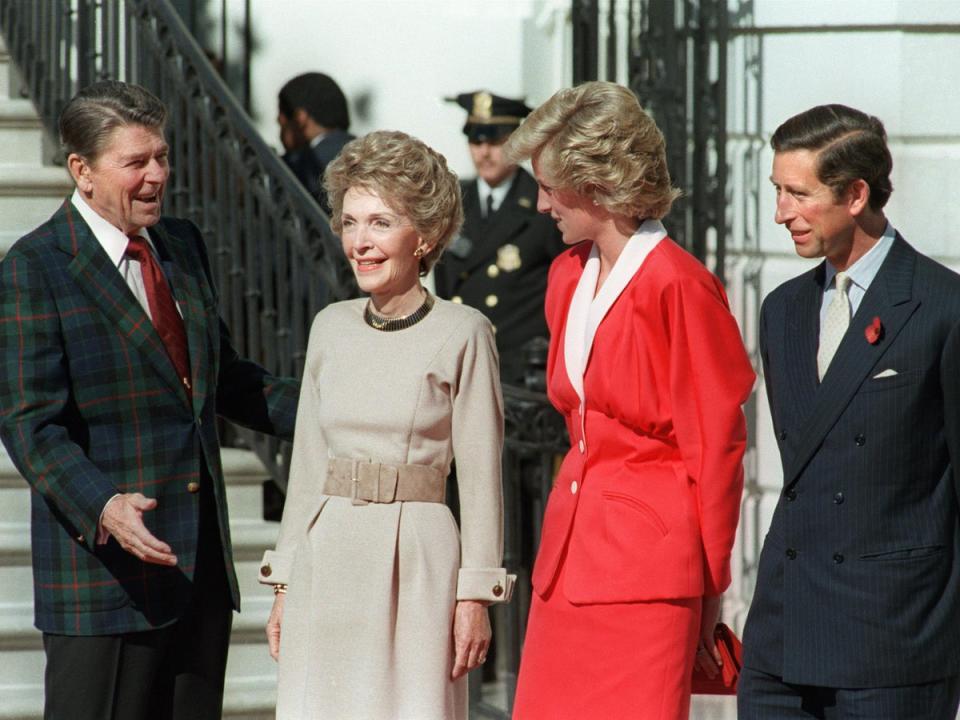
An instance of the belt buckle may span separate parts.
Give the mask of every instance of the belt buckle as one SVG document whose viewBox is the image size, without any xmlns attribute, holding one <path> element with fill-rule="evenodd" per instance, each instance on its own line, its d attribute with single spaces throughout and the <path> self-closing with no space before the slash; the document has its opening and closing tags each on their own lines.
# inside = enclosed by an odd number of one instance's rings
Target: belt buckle
<svg viewBox="0 0 960 720">
<path fill-rule="evenodd" d="M 359 482 L 358 461 L 353 460 L 352 465 L 351 492 L 351 504 L 355 506 L 364 506 L 369 504 L 369 502 L 359 497 Z"/>
</svg>

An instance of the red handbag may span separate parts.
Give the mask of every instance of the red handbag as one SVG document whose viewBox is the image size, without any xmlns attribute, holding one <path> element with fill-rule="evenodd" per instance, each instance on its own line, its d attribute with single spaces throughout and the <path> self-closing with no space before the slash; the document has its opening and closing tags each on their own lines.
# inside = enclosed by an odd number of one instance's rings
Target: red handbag
<svg viewBox="0 0 960 720">
<path fill-rule="evenodd" d="M 715 629 L 714 636 L 715 643 L 723 662 L 720 674 L 713 678 L 709 678 L 705 673 L 695 666 L 693 671 L 692 682 L 692 694 L 735 695 L 742 664 L 742 646 L 740 641 L 730 628 L 725 623 L 718 623 Z"/>
</svg>

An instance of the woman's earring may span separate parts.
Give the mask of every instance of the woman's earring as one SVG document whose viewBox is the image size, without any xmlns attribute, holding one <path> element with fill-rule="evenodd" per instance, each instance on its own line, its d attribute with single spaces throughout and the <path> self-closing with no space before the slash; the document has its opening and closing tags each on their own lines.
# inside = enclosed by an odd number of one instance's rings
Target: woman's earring
<svg viewBox="0 0 960 720">
<path fill-rule="evenodd" d="M 418 258 L 420 258 L 423 256 L 424 252 L 423 246 L 418 246 L 414 252 L 414 256 Z"/>
</svg>

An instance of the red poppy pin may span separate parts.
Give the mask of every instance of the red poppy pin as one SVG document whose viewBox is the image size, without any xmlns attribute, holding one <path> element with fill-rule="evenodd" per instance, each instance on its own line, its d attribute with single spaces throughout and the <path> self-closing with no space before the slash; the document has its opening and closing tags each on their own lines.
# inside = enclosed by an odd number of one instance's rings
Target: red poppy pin
<svg viewBox="0 0 960 720">
<path fill-rule="evenodd" d="M 875 316 L 870 324 L 865 329 L 864 334 L 868 343 L 875 345 L 882 338 L 883 328 L 880 318 Z"/>
</svg>

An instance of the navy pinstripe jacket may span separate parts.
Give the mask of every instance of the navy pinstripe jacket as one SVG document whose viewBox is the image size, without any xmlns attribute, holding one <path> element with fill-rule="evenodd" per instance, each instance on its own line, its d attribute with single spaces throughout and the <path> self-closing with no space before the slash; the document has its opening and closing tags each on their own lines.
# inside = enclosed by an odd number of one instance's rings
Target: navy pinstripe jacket
<svg viewBox="0 0 960 720">
<path fill-rule="evenodd" d="M 187 491 L 190 483 L 211 482 L 234 605 L 239 609 L 239 593 L 234 572 L 215 414 L 267 433 L 290 436 L 294 425 L 298 382 L 271 377 L 263 368 L 239 358 L 219 317 L 202 236 L 190 222 L 165 218 L 149 231 L 183 315 L 188 338 L 193 390 L 192 404 L 188 401 L 160 338 L 127 285 L 69 199 L 50 220 L 17 242 L 0 265 L 0 436 L 14 463 L 32 487 L 31 529 L 36 626 L 46 632 L 73 635 L 111 634 L 149 629 L 175 621 L 190 598 L 197 547 L 200 493 Z M 159 501 L 156 509 L 143 515 L 149 530 L 171 545 L 179 563 L 174 569 L 140 562 L 111 539 L 105 546 L 95 546 L 95 530 L 105 502 L 117 492 L 140 492 Z"/>
<path fill-rule="evenodd" d="M 852 688 L 881 687 L 923 683 L 960 672 L 960 518 L 957 487 L 960 452 L 960 276 L 916 252 L 898 235 L 876 278 L 868 290 L 824 378 L 818 384 L 816 366 L 819 314 L 824 278 L 823 265 L 778 287 L 765 301 L 761 313 L 761 348 L 766 386 L 783 465 L 784 485 L 761 555 L 755 594 L 744 632 L 745 664 L 793 683 Z M 877 317 L 882 328 L 878 338 L 866 331 Z"/>
</svg>

